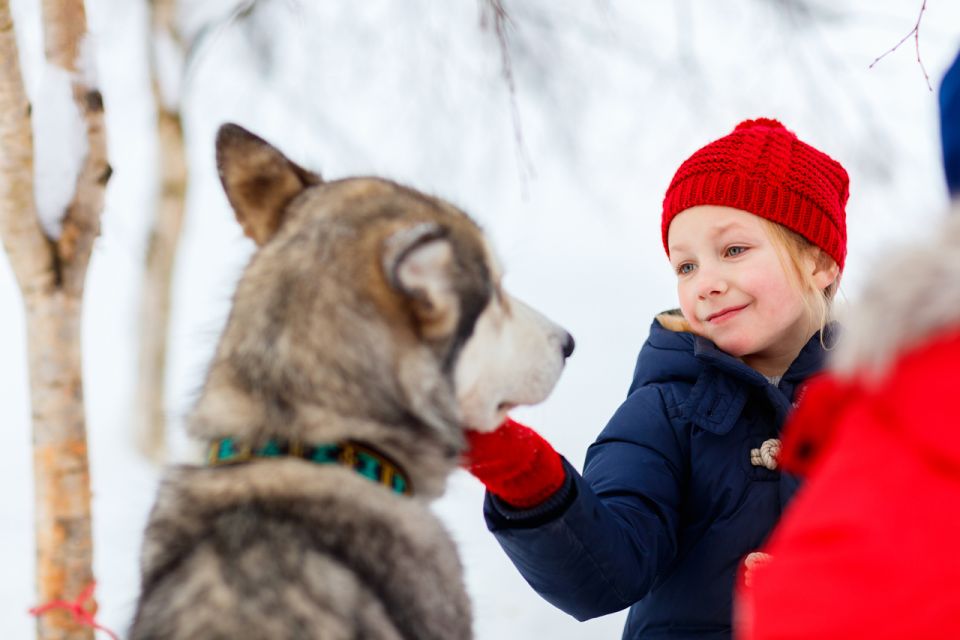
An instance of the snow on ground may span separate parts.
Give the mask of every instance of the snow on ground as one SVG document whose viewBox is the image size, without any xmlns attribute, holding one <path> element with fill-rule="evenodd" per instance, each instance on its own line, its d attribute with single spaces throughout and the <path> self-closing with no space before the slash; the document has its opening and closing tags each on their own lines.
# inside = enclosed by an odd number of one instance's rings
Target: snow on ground
<svg viewBox="0 0 960 640">
<path fill-rule="evenodd" d="M 300 162 L 332 178 L 358 173 L 383 175 L 448 198 L 475 216 L 492 236 L 507 268 L 507 287 L 567 327 L 577 338 L 577 350 L 554 395 L 541 406 L 518 410 L 515 416 L 541 430 L 575 465 L 626 393 L 635 357 L 654 313 L 674 304 L 673 281 L 659 242 L 659 203 L 673 170 L 689 153 L 746 117 L 778 116 L 804 138 L 842 161 L 851 173 L 850 244 L 845 290 L 852 299 L 871 266 L 892 245 L 919 236 L 940 215 L 946 198 L 939 167 L 935 96 L 927 90 L 910 41 L 869 71 L 867 65 L 912 29 L 921 2 L 859 0 L 839 9 L 825 0 L 803 4 L 760 1 L 614 3 L 541 0 L 506 4 L 511 13 L 516 121 L 494 35 L 479 28 L 477 4 L 372 1 L 361 3 L 261 2 L 254 20 L 209 30 L 183 90 L 192 179 L 183 242 L 176 269 L 167 403 L 176 442 L 226 313 L 235 280 L 251 250 L 226 205 L 213 168 L 213 135 L 218 124 L 232 119 L 263 135 Z M 129 428 L 135 359 L 137 295 L 155 171 L 152 106 L 146 74 L 146 8 L 123 0 L 94 0 L 89 8 L 106 108 L 113 175 L 89 277 L 84 321 L 84 368 L 94 496 L 96 562 L 102 622 L 121 632 L 129 623 L 137 591 L 137 551 L 159 473 L 134 454 Z M 9 489 L 0 509 L 0 629 L 4 638 L 27 638 L 32 634 L 33 564 L 29 411 L 22 307 L 6 258 L 0 252 L 0 386 L 7 453 L 0 480 Z M 460 546 L 481 640 L 619 638 L 623 613 L 580 624 L 539 599 L 511 566 L 482 522 L 480 485 L 460 471 L 436 507 Z M 920 31 L 923 60 L 934 83 L 960 44 L 960 5 L 932 0 Z M 38 65 L 35 4 L 20 0 L 14 6 L 28 65 Z M 228 12 L 227 1 L 187 3 L 186 21 Z M 805 6 L 833 17 L 810 23 L 807 13 L 779 14 L 774 6 Z"/>
</svg>

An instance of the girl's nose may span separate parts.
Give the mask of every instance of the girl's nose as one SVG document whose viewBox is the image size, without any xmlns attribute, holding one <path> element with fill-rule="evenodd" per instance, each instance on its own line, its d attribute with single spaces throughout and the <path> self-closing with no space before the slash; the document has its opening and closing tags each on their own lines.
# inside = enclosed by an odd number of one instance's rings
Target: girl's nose
<svg viewBox="0 0 960 640">
<path fill-rule="evenodd" d="M 717 269 L 704 269 L 702 267 L 698 271 L 698 295 L 703 299 L 726 292 L 728 285 L 727 281 L 722 272 Z"/>
</svg>

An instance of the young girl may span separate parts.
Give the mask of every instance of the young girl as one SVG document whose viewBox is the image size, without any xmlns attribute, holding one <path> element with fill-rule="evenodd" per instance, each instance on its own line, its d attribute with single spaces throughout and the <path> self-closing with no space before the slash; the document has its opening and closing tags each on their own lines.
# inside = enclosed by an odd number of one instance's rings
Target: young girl
<svg viewBox="0 0 960 640">
<path fill-rule="evenodd" d="M 848 197 L 848 176 L 840 164 L 800 140 L 775 120 L 761 119 L 742 122 L 732 133 L 703 147 L 681 165 L 668 188 L 663 206 L 662 231 L 664 246 L 677 277 L 680 310 L 658 315 L 640 353 L 628 397 L 588 451 L 582 476 L 533 431 L 509 419 L 493 433 L 471 433 L 467 467 L 488 487 L 485 515 L 490 529 L 528 582 L 547 600 L 581 621 L 630 607 L 623 638 L 728 638 L 731 633 L 731 599 L 740 562 L 764 543 L 796 488 L 796 482 L 776 469 L 776 439 L 799 386 L 821 367 L 830 335 L 826 315 L 844 262 L 846 245 L 844 208 Z"/>
</svg>

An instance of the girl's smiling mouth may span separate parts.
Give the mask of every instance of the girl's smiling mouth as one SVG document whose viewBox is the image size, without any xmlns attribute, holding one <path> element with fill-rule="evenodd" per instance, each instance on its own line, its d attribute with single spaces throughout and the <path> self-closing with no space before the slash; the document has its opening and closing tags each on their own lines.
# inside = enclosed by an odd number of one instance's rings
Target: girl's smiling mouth
<svg viewBox="0 0 960 640">
<path fill-rule="evenodd" d="M 715 313 L 709 315 L 706 320 L 707 322 L 716 324 L 721 323 L 735 316 L 740 311 L 749 305 L 740 305 L 742 306 L 729 307 Z"/>
</svg>

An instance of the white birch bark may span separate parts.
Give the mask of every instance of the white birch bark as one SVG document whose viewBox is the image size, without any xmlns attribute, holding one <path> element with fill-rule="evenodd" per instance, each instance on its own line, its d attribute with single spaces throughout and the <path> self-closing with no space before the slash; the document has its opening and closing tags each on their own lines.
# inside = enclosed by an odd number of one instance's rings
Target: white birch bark
<svg viewBox="0 0 960 640">
<path fill-rule="evenodd" d="M 154 44 L 151 60 L 152 83 L 157 113 L 160 178 L 160 188 L 155 220 L 149 237 L 144 276 L 141 289 L 140 318 L 139 366 L 134 415 L 137 444 L 143 454 L 156 462 L 162 462 L 166 455 L 166 413 L 164 408 L 167 341 L 171 303 L 172 273 L 183 219 L 187 177 L 183 135 L 177 95 L 165 95 L 163 74 L 181 74 L 182 46 L 174 24 L 175 4 L 174 0 L 150 0 Z M 162 59 L 161 54 L 175 47 L 181 60 Z M 177 65 L 177 69 L 161 68 L 165 64 Z"/>
<path fill-rule="evenodd" d="M 22 292 L 27 319 L 27 337 L 33 433 L 38 604 L 74 600 L 92 580 L 91 498 L 81 372 L 80 328 L 83 284 L 102 209 L 104 188 L 110 172 L 107 162 L 102 100 L 98 91 L 83 78 L 77 63 L 81 40 L 86 30 L 86 18 L 82 0 L 43 0 L 45 51 L 48 62 L 73 73 L 73 96 L 85 120 L 88 148 L 72 199 L 64 213 L 62 231 L 58 239 L 47 238 L 39 222 L 33 190 L 35 168 L 30 111 L 21 76 L 16 42 L 8 0 L 0 0 L 0 235 Z M 66 610 L 53 609 L 37 617 L 37 637 L 43 640 L 93 640 L 93 629 L 78 624 Z"/>
</svg>

